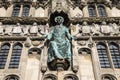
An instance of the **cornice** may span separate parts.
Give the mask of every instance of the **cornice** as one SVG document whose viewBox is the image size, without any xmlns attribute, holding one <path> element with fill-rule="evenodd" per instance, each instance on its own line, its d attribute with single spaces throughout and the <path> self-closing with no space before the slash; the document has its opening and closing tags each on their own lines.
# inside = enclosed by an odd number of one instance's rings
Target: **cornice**
<svg viewBox="0 0 120 80">
<path fill-rule="evenodd" d="M 84 22 L 85 21 L 90 24 L 93 23 L 100 23 L 104 21 L 110 23 L 119 23 L 120 19 L 120 17 L 86 17 L 82 18 L 74 18 L 70 19 L 71 21 L 71 23 L 75 24 Z"/>
<path fill-rule="evenodd" d="M 106 40 L 110 41 L 108 40 L 113 41 L 111 40 L 116 41 L 114 40 L 118 41 L 117 40 L 119 41 L 120 40 L 120 36 L 91 36 L 92 40 Z M 91 37 L 89 36 L 79 36 L 81 37 L 77 37 L 78 42 L 80 40 L 87 40 Z"/>
<path fill-rule="evenodd" d="M 38 24 L 46 24 L 48 22 L 48 18 L 44 17 L 43 18 L 35 17 L 0 17 L 0 22 L 2 22 L 4 24 L 15 24 L 19 22 L 19 23 L 24 24 L 33 24 L 35 22 Z"/>
<path fill-rule="evenodd" d="M 0 39 L 0 41 L 24 41 L 28 38 L 24 36 L 18 36 L 20 37 L 16 36 L 1 36 Z"/>
<path fill-rule="evenodd" d="M 49 23 L 49 19 L 46 17 L 41 17 L 43 18 L 39 17 L 0 17 L 0 22 L 2 22 L 4 24 L 15 24 L 19 22 L 19 23 L 24 24 L 33 24 L 35 22 L 39 24 L 44 24 Z M 120 19 L 120 17 L 85 17 L 81 18 L 70 18 L 70 23 L 74 24 L 83 23 L 85 21 L 90 24 L 93 23 L 100 23 L 104 21 L 110 23 L 119 23 Z"/>
</svg>

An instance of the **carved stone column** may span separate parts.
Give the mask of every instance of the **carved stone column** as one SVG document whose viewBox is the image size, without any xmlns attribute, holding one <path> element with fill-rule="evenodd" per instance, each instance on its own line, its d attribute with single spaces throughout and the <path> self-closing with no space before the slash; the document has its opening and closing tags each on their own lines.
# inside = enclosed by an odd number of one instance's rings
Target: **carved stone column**
<svg viewBox="0 0 120 80">
<path fill-rule="evenodd" d="M 72 61 L 72 68 L 73 72 L 78 72 L 78 67 L 79 69 L 77 58 L 77 53 L 75 51 L 75 46 L 74 48 L 75 42 L 76 41 L 72 40 L 72 48 L 71 46 L 72 50 L 72 58 L 70 59 L 74 59 Z M 73 35 L 75 32 L 75 28 L 72 24 L 71 26 L 71 34 Z M 74 44 L 74 45 L 73 46 L 73 44 Z"/>
<path fill-rule="evenodd" d="M 41 70 L 44 74 L 47 70 L 47 54 L 48 50 L 46 45 L 45 45 L 43 50 L 42 61 L 41 68 Z"/>
</svg>

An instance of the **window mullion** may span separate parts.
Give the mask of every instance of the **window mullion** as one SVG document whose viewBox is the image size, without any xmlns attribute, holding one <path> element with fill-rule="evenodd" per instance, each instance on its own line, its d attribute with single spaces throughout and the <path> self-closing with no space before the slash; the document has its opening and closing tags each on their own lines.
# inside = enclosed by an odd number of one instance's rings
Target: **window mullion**
<svg viewBox="0 0 120 80">
<path fill-rule="evenodd" d="M 22 15 L 23 9 L 23 4 L 21 4 L 20 8 L 19 17 L 23 16 Z"/>
<path fill-rule="evenodd" d="M 112 57 L 110 51 L 109 45 L 106 43 L 108 54 L 107 54 L 110 61 L 111 68 L 115 69 L 114 68 L 114 64 L 112 60 Z"/>
<path fill-rule="evenodd" d="M 98 9 L 96 3 L 95 5 L 96 17 L 99 17 L 99 14 Z"/>
</svg>

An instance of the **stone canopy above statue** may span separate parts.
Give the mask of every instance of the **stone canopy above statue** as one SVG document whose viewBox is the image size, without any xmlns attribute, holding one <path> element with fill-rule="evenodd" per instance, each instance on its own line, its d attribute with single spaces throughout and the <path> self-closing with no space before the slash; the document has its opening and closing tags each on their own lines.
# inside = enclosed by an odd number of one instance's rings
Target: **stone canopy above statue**
<svg viewBox="0 0 120 80">
<path fill-rule="evenodd" d="M 52 12 L 58 11 L 59 12 L 63 10 L 65 12 L 69 11 L 68 10 L 68 7 L 67 0 L 54 0 L 50 1 L 52 2 L 52 7 L 51 5 L 52 9 L 51 8 Z"/>
<path fill-rule="evenodd" d="M 69 19 L 68 14 L 64 13 L 66 12 L 61 11 L 61 12 L 56 11 L 50 15 L 50 21 L 49 22 L 50 26 L 55 26 L 57 24 L 54 19 L 56 18 L 54 17 L 61 16 L 64 18 L 63 26 L 64 25 L 68 26 L 69 24 Z"/>
</svg>

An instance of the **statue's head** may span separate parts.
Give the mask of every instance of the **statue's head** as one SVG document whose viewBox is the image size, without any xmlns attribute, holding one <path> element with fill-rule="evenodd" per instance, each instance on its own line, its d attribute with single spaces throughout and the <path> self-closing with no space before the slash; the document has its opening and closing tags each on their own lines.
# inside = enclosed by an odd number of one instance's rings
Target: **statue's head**
<svg viewBox="0 0 120 80">
<path fill-rule="evenodd" d="M 0 22 L 0 25 L 2 25 L 2 22 Z"/>
<path fill-rule="evenodd" d="M 38 23 L 34 22 L 33 25 L 36 26 L 37 24 Z"/>
<path fill-rule="evenodd" d="M 55 17 L 55 22 L 58 24 L 62 24 L 64 22 L 64 18 L 62 16 L 59 16 Z"/>
<path fill-rule="evenodd" d="M 15 24 L 18 26 L 20 26 L 20 23 Z"/>
</svg>

